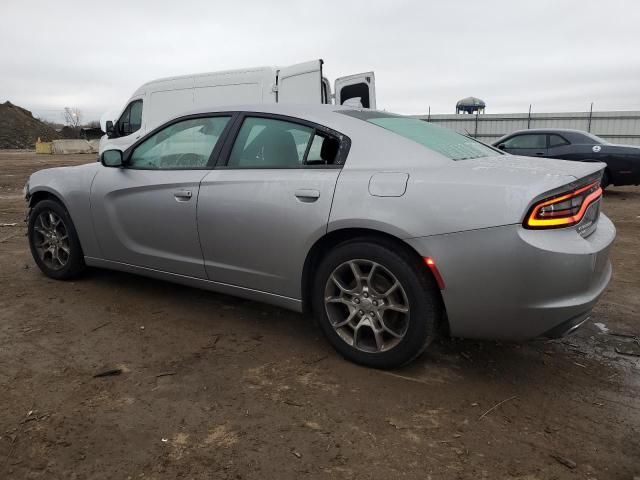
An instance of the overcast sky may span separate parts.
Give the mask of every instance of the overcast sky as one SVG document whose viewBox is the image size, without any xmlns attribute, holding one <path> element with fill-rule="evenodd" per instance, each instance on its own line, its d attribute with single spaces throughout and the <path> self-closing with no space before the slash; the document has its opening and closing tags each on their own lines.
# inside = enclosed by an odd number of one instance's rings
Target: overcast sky
<svg viewBox="0 0 640 480">
<path fill-rule="evenodd" d="M 230 1 L 68 1 L 0 0 L 0 101 L 9 100 L 51 120 L 61 120 L 60 111 L 66 106 L 81 108 L 86 120 L 97 119 L 106 110 L 122 107 L 134 90 L 148 80 L 164 76 L 266 65 L 286 65 L 319 58 L 325 59 L 324 71 L 331 81 L 339 76 L 371 70 L 375 71 L 378 108 L 410 114 L 425 113 L 453 113 L 457 99 L 476 95 L 487 102 L 487 113 L 525 112 L 531 102 L 534 111 L 585 111 L 593 100 L 595 110 L 640 109 L 640 0 L 566 0 L 372 1 L 240 0 Z"/>
</svg>

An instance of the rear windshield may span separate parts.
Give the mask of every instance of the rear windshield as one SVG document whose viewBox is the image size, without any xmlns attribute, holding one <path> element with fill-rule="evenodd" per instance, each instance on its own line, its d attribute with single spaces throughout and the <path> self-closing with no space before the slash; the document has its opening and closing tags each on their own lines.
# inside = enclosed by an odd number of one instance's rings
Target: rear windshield
<svg viewBox="0 0 640 480">
<path fill-rule="evenodd" d="M 584 136 L 591 140 L 592 140 L 593 143 L 600 144 L 605 144 L 609 143 L 605 140 L 593 134 L 586 132 L 579 132 Z"/>
<path fill-rule="evenodd" d="M 423 120 L 375 111 L 351 110 L 341 110 L 337 112 L 369 122 L 420 144 L 453 160 L 464 160 L 503 154 L 503 152 L 492 148 L 472 138 L 459 134 L 454 131 L 436 126 Z"/>
</svg>

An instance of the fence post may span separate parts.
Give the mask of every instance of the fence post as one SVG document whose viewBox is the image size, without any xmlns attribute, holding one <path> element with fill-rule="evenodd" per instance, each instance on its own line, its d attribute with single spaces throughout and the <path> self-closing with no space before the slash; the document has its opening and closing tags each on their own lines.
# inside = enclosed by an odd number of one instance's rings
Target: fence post
<svg viewBox="0 0 640 480">
<path fill-rule="evenodd" d="M 590 134 L 591 128 L 592 119 L 593 107 L 593 102 L 591 102 L 589 115 L 588 122 L 588 130 L 587 130 Z"/>
<path fill-rule="evenodd" d="M 528 116 L 527 129 L 530 129 L 531 117 L 531 103 L 529 106 Z"/>
<path fill-rule="evenodd" d="M 478 132 L 478 117 L 479 113 L 477 112 L 476 111 L 475 126 L 474 138 L 477 138 Z"/>
</svg>

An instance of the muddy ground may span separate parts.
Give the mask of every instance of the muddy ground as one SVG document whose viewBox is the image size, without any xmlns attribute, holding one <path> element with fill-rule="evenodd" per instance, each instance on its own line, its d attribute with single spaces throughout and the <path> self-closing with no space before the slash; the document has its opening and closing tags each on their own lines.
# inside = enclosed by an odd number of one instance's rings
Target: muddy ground
<svg viewBox="0 0 640 480">
<path fill-rule="evenodd" d="M 640 475 L 640 357 L 616 353 L 616 348 L 633 352 L 632 338 L 612 334 L 640 335 L 640 188 L 612 188 L 605 196 L 604 209 L 619 229 L 613 253 L 614 278 L 587 326 L 570 338 L 517 345 L 443 339 L 409 367 L 389 372 L 366 369 L 344 361 L 333 352 L 312 322 L 297 314 L 269 306 L 122 273 L 94 270 L 74 282 L 56 282 L 43 276 L 32 261 L 24 234 L 22 188 L 30 172 L 49 166 L 93 162 L 91 155 L 56 156 L 0 151 L 0 224 L 18 224 L 0 229 L 0 478 L 86 479 L 175 478 L 291 479 L 295 478 L 546 479 L 632 479 Z M 122 375 L 97 378 L 92 375 L 109 368 L 122 368 Z"/>
</svg>

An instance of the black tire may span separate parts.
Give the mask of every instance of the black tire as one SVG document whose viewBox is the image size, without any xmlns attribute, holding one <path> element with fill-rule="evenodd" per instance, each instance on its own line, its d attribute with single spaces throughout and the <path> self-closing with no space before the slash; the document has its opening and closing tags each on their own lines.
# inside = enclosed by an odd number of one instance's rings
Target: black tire
<svg viewBox="0 0 640 480">
<path fill-rule="evenodd" d="M 66 209 L 57 201 L 47 199 L 39 202 L 30 210 L 28 224 L 28 236 L 30 249 L 35 262 L 43 273 L 52 279 L 65 280 L 76 277 L 86 268 L 82 249 L 73 223 Z M 52 267 L 53 261 L 49 260 L 51 254 L 42 259 L 38 249 L 42 243 L 43 235 L 38 231 L 42 231 L 41 225 L 36 226 L 42 214 L 46 217 L 52 212 L 62 222 L 63 230 L 58 223 L 58 232 L 66 232 L 67 243 L 64 245 L 70 250 L 63 258 L 64 262 L 55 268 Z"/>
<path fill-rule="evenodd" d="M 330 343 L 346 359 L 365 366 L 384 369 L 402 366 L 419 356 L 428 346 L 436 336 L 437 329 L 443 318 L 444 311 L 439 290 L 433 277 L 419 257 L 406 249 L 389 241 L 360 238 L 343 243 L 330 251 L 322 260 L 318 266 L 313 284 L 312 299 L 313 315 Z M 347 262 L 353 261 L 376 262 L 394 276 L 400 284 L 409 306 L 408 321 L 403 338 L 390 349 L 376 352 L 364 351 L 348 343 L 334 328 L 328 312 L 331 307 L 325 305 L 325 298 L 327 283 L 333 273 Z M 344 307 L 349 315 L 350 307 Z M 355 343 L 355 335 L 351 343 Z"/>
</svg>

